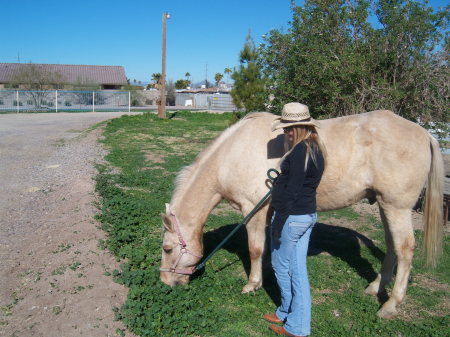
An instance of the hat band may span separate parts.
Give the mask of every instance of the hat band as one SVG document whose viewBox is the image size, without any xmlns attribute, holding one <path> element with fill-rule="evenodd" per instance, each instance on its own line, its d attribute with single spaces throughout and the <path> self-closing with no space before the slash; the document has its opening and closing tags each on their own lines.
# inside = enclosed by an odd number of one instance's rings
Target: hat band
<svg viewBox="0 0 450 337">
<path fill-rule="evenodd" d="M 283 123 L 292 123 L 307 122 L 311 121 L 311 118 L 307 118 L 307 119 L 300 120 L 296 120 L 292 121 L 293 120 L 287 120 L 281 119 L 280 121 Z"/>
</svg>

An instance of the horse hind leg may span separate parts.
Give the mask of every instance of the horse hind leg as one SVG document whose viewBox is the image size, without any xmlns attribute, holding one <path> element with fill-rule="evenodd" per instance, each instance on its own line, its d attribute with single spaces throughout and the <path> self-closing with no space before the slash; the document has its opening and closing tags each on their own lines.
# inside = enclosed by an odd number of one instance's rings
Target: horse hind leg
<svg viewBox="0 0 450 337">
<path fill-rule="evenodd" d="M 370 295 L 376 296 L 381 294 L 384 290 L 385 285 L 391 282 L 392 277 L 395 265 L 397 261 L 393 243 L 392 237 L 388 223 L 387 219 L 381 206 L 379 209 L 382 222 L 384 228 L 385 240 L 387 249 L 380 271 L 377 276 L 375 280 L 371 282 L 365 290 L 365 294 Z"/>
<path fill-rule="evenodd" d="M 386 206 L 383 210 L 391 236 L 393 249 L 397 258 L 397 270 L 393 288 L 389 298 L 382 306 L 377 315 L 382 318 L 391 318 L 397 314 L 397 305 L 403 301 L 406 291 L 415 245 L 413 230 L 411 219 L 411 209 L 400 209 L 386 208 Z"/>
<path fill-rule="evenodd" d="M 250 293 L 262 287 L 262 260 L 265 242 L 265 235 L 266 219 L 267 207 L 265 207 L 257 212 L 247 224 L 246 227 L 248 239 L 248 245 L 251 265 L 248 283 L 243 288 L 242 293 Z"/>
</svg>

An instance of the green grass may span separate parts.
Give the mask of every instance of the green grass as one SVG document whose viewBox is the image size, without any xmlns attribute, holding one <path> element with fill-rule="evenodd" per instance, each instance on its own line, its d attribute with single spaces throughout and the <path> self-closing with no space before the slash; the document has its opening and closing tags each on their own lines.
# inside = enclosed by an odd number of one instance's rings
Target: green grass
<svg viewBox="0 0 450 337">
<path fill-rule="evenodd" d="M 264 288 L 253 294 L 241 295 L 240 291 L 245 284 L 250 267 L 245 230 L 241 230 L 208 263 L 204 272 L 193 279 L 189 285 L 171 288 L 160 282 L 158 269 L 161 255 L 161 224 L 160 213 L 164 211 L 164 203 L 169 202 L 176 174 L 184 166 L 191 163 L 199 152 L 228 125 L 230 114 L 217 115 L 204 113 L 177 112 L 172 119 L 161 120 L 152 114 L 126 116 L 110 121 L 105 128 L 103 142 L 109 150 L 106 164 L 98 167 L 97 190 L 101 196 L 101 212 L 98 216 L 102 227 L 109 235 L 103 244 L 122 262 L 120 269 L 111 273 L 115 280 L 129 288 L 128 298 L 122 308 L 116 308 L 115 315 L 125 323 L 129 330 L 140 336 L 273 336 L 261 316 L 265 313 L 274 311 L 279 300 L 279 293 L 266 255 L 264 266 Z M 375 315 L 381 304 L 376 298 L 363 295 L 363 290 L 375 276 L 381 264 L 385 250 L 382 227 L 374 217 L 359 214 L 350 209 L 319 214 L 319 222 L 313 232 L 308 263 L 313 299 L 313 336 L 415 336 L 448 336 L 448 319 L 450 250 L 449 239 L 445 239 L 445 253 L 440 265 L 434 272 L 426 268 L 419 247 L 417 251 L 406 300 L 400 307 L 400 315 L 394 320 L 381 320 Z M 234 212 L 224 212 L 208 218 L 204 237 L 205 255 L 214 248 L 242 218 Z M 351 224 L 346 228 L 336 226 L 336 221 Z M 419 241 L 422 233 L 416 233 Z"/>
</svg>

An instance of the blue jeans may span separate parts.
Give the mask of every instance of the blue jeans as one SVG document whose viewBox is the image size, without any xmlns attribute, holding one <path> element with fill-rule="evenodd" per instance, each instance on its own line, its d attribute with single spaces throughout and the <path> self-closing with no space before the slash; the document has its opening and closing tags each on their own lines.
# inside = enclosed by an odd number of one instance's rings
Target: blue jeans
<svg viewBox="0 0 450 337">
<path fill-rule="evenodd" d="M 276 314 L 281 320 L 285 320 L 284 328 L 291 334 L 305 336 L 310 335 L 311 331 L 311 299 L 306 260 L 310 237 L 313 227 L 317 220 L 317 213 L 303 215 L 290 215 L 287 219 L 281 231 L 281 238 L 276 238 L 271 235 L 271 261 L 280 290 L 281 294 L 281 305 L 276 309 Z"/>
</svg>

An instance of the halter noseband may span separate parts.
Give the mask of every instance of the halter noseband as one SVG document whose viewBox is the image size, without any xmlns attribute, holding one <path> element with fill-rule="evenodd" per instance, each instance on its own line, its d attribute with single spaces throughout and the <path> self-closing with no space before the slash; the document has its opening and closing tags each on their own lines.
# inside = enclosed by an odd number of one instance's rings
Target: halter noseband
<svg viewBox="0 0 450 337">
<path fill-rule="evenodd" d="M 170 214 L 173 219 L 174 224 L 175 222 L 175 230 L 176 230 L 179 241 L 180 246 L 180 252 L 176 260 L 173 265 L 169 268 L 160 268 L 160 271 L 165 272 L 169 272 L 173 273 L 186 275 L 190 275 L 194 273 L 196 269 L 196 265 L 190 269 L 178 269 L 176 268 L 184 254 L 189 254 L 200 259 L 203 255 L 198 255 L 187 249 L 187 245 L 181 233 L 179 223 L 177 218 L 174 214 Z"/>
</svg>

